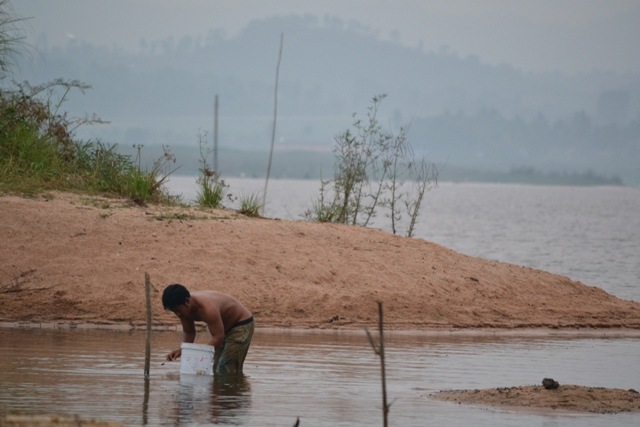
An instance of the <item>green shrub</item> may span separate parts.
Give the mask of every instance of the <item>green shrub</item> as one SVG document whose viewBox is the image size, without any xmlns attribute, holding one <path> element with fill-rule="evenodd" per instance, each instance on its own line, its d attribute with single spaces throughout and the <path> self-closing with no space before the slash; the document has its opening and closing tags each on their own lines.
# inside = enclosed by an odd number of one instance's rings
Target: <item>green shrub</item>
<svg viewBox="0 0 640 427">
<path fill-rule="evenodd" d="M 196 200 L 197 204 L 202 207 L 213 208 L 221 208 L 225 195 L 228 186 L 225 183 L 216 173 L 210 170 L 204 170 L 201 176 L 196 180 L 199 188 L 198 194 Z"/>
<path fill-rule="evenodd" d="M 209 167 L 208 162 L 208 158 L 211 153 L 211 149 L 207 149 L 206 136 L 206 132 L 200 132 L 198 135 L 198 140 L 200 156 L 200 175 L 196 181 L 198 187 L 198 191 L 196 199 L 196 203 L 201 207 L 210 208 L 219 208 L 223 207 L 223 200 L 227 197 L 231 198 L 231 195 L 226 194 L 228 187 L 218 173 Z"/>
<path fill-rule="evenodd" d="M 77 81 L 58 80 L 34 87 L 24 82 L 12 91 L 0 90 L 0 191 L 35 192 L 47 190 L 74 190 L 117 195 L 142 201 L 171 201 L 162 186 L 172 171 L 167 170 L 168 165 L 176 160 L 166 148 L 163 157 L 156 161 L 150 171 L 143 171 L 133 163 L 129 156 L 118 153 L 116 145 L 105 144 L 100 141 L 83 141 L 74 139 L 73 132 L 78 126 L 103 122 L 97 118 L 71 118 L 60 108 L 72 89 L 85 90 L 90 87 Z"/>
<path fill-rule="evenodd" d="M 86 91 L 90 86 L 76 80 L 57 79 L 51 82 L 33 86 L 27 82 L 17 85 L 16 89 L 8 90 L 0 85 L 0 191 L 25 192 L 30 193 L 47 190 L 77 190 L 112 194 L 142 201 L 176 201 L 163 190 L 163 184 L 172 171 L 165 169 L 175 159 L 166 148 L 164 156 L 156 161 L 150 171 L 142 171 L 139 164 L 136 168 L 129 157 L 118 153 L 115 145 L 76 140 L 72 134 L 79 126 L 104 122 L 95 116 L 82 118 L 69 117 L 61 108 L 72 90 Z M 16 53 L 22 39 L 15 25 L 22 20 L 13 16 L 9 0 L 0 0 L 0 82 L 4 82 L 11 64 L 11 56 Z"/>
</svg>

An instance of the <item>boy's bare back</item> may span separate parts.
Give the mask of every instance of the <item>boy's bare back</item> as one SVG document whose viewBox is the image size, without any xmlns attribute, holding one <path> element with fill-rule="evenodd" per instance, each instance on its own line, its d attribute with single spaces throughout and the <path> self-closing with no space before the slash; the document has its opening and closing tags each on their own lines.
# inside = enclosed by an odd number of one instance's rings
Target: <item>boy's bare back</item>
<svg viewBox="0 0 640 427">
<path fill-rule="evenodd" d="M 191 297 L 198 307 L 198 316 L 192 320 L 199 321 L 210 322 L 219 316 L 222 321 L 226 333 L 236 324 L 241 321 L 245 320 L 252 316 L 251 312 L 237 300 L 229 295 L 214 291 L 195 291 L 191 292 Z"/>
</svg>

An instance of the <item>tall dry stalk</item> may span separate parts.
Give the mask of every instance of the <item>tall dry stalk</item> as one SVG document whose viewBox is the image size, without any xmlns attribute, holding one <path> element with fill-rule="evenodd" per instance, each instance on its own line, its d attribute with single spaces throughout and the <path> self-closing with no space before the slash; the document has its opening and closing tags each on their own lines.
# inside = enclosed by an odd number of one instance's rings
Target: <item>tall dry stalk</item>
<svg viewBox="0 0 640 427">
<path fill-rule="evenodd" d="M 277 110 L 278 92 L 279 76 L 279 72 L 282 54 L 283 46 L 283 38 L 285 34 L 281 33 L 280 41 L 280 45 L 278 59 L 276 69 L 275 87 L 274 102 L 274 110 L 272 130 L 271 143 L 271 148 L 270 148 L 268 164 L 264 190 L 263 194 L 262 211 L 263 216 L 266 205 L 266 201 L 268 184 L 270 176 L 272 161 L 275 139 L 276 128 Z"/>
</svg>

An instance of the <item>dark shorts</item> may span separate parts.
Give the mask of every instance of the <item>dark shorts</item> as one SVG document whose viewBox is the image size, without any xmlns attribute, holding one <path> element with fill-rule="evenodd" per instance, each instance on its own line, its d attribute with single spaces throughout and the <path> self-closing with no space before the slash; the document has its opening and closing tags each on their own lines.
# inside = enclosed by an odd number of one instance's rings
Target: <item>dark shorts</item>
<svg viewBox="0 0 640 427">
<path fill-rule="evenodd" d="M 246 357 L 251 341 L 254 330 L 254 319 L 252 317 L 234 325 L 226 334 L 223 344 L 218 348 L 214 354 L 213 368 L 216 374 L 233 374 L 242 373 L 244 361 Z"/>
</svg>

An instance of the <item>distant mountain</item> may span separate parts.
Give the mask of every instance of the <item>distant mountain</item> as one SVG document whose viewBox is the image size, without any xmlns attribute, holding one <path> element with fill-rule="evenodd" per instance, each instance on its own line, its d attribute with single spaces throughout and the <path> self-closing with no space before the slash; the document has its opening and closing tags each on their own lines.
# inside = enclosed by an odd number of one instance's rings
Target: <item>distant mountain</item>
<svg viewBox="0 0 640 427">
<path fill-rule="evenodd" d="M 203 130 L 211 134 L 214 95 L 220 96 L 220 145 L 245 150 L 265 150 L 269 145 L 273 113 L 275 70 L 281 32 L 285 35 L 278 97 L 277 143 L 280 150 L 330 150 L 334 136 L 351 126 L 353 113 L 364 116 L 374 94 L 387 94 L 379 115 L 392 130 L 408 124 L 414 148 L 437 163 L 505 172 L 513 168 L 532 167 L 544 173 L 574 174 L 590 171 L 607 176 L 615 175 L 627 183 L 640 185 L 640 73 L 622 74 L 599 72 L 576 75 L 526 73 L 508 66 L 490 67 L 474 56 L 462 58 L 447 52 L 426 52 L 379 39 L 365 29 L 328 18 L 323 20 L 310 16 L 285 16 L 252 22 L 237 37 L 227 38 L 213 29 L 204 39 L 178 38 L 140 42 L 141 52 L 137 54 L 72 42 L 63 49 L 49 49 L 37 45 L 35 54 L 21 65 L 22 78 L 38 83 L 60 77 L 79 79 L 94 87 L 83 96 L 73 96 L 66 105 L 72 114 L 96 113 L 112 124 L 79 130 L 77 135 L 130 145 L 134 143 L 197 147 L 196 135 Z"/>
</svg>

